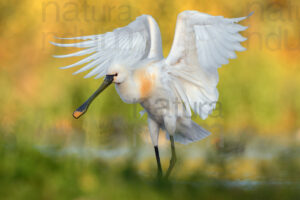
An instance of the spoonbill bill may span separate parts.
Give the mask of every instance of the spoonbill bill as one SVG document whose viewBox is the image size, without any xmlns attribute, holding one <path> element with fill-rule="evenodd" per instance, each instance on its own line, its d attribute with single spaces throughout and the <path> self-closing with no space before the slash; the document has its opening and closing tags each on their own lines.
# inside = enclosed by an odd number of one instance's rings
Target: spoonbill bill
<svg viewBox="0 0 300 200">
<path fill-rule="evenodd" d="M 88 55 L 83 59 L 62 69 L 70 68 L 84 64 L 75 74 L 91 70 L 84 77 L 88 78 L 93 76 L 97 79 L 105 76 L 103 83 L 72 115 L 77 119 L 84 114 L 93 100 L 106 88 L 113 82 L 121 99 L 126 103 L 139 103 L 145 110 L 147 114 L 149 131 L 155 152 L 159 177 L 163 175 L 160 159 L 158 145 L 159 129 L 164 130 L 171 144 L 171 157 L 169 167 L 166 173 L 167 178 L 170 174 L 176 162 L 175 146 L 174 142 L 186 144 L 200 140 L 208 136 L 209 132 L 191 120 L 192 111 L 203 119 L 206 119 L 216 106 L 218 95 L 217 85 L 218 81 L 218 68 L 228 63 L 230 59 L 236 58 L 235 52 L 246 50 L 239 44 L 247 39 L 238 33 L 248 28 L 237 23 L 250 16 L 235 18 L 225 18 L 221 16 L 214 16 L 196 11 L 184 11 L 178 15 L 173 43 L 169 55 L 164 59 L 161 36 L 159 26 L 153 17 L 149 15 L 141 15 L 128 25 L 103 34 L 68 38 L 57 38 L 63 40 L 79 40 L 74 43 L 50 43 L 60 47 L 74 47 L 83 48 L 79 51 L 71 54 L 53 56 L 59 58 Z"/>
</svg>

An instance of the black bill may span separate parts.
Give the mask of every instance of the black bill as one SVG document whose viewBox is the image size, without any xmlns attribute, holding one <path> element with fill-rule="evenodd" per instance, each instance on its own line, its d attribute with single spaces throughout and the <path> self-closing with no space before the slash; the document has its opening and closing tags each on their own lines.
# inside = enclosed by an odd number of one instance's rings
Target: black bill
<svg viewBox="0 0 300 200">
<path fill-rule="evenodd" d="M 100 86 L 89 98 L 89 99 L 73 112 L 73 117 L 77 119 L 84 114 L 87 110 L 89 106 L 96 97 L 110 85 L 113 81 L 115 75 L 106 75 L 106 76 L 103 82 Z"/>
</svg>

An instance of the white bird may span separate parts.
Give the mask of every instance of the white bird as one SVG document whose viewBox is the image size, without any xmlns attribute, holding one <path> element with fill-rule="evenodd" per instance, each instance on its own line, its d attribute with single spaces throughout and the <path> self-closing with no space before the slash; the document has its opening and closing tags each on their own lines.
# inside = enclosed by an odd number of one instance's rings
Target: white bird
<svg viewBox="0 0 300 200">
<path fill-rule="evenodd" d="M 81 106 L 72 114 L 76 119 L 86 112 L 88 107 L 95 97 L 99 94 L 111 83 L 115 83 L 116 90 L 123 101 L 127 103 L 140 103 L 147 113 L 149 130 L 151 138 L 155 151 L 158 169 L 158 175 L 162 177 L 162 169 L 159 156 L 158 143 L 159 129 L 165 130 L 171 142 L 172 154 L 169 167 L 166 173 L 167 178 L 176 163 L 176 158 L 174 141 L 185 144 L 197 141 L 207 137 L 210 133 L 191 120 L 192 111 L 205 120 L 215 107 L 218 99 L 218 91 L 216 87 L 218 82 L 218 68 L 227 63 L 229 59 L 236 58 L 235 51 L 242 51 L 246 49 L 239 44 L 247 39 L 238 34 L 248 28 L 237 23 L 252 15 L 252 13 L 246 17 L 234 18 L 225 18 L 221 16 L 215 16 L 195 11 L 184 11 L 178 15 L 174 39 L 171 50 L 167 58 L 163 58 L 162 44 L 160 30 L 156 22 L 152 16 L 144 15 L 137 17 L 135 21 L 126 26 L 104 34 L 69 38 L 57 38 L 59 39 L 84 40 L 77 43 L 65 44 L 51 43 L 60 47 L 72 47 L 85 48 L 80 51 L 66 55 L 54 56 L 60 58 L 87 55 L 91 55 L 73 64 L 62 68 L 65 69 L 70 68 L 84 64 L 87 64 L 73 74 L 91 70 L 84 78 L 95 76 L 96 79 L 105 76 L 104 81 L 96 92 Z"/>
</svg>

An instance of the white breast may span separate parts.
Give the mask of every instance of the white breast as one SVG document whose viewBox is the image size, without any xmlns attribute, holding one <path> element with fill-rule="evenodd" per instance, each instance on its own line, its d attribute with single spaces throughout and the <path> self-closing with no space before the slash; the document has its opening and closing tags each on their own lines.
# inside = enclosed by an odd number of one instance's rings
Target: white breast
<svg viewBox="0 0 300 200">
<path fill-rule="evenodd" d="M 127 80 L 120 84 L 115 84 L 116 90 L 120 97 L 123 101 L 124 102 L 130 104 L 134 103 L 138 103 L 140 100 L 140 96 L 137 84 L 132 79 L 132 77 L 129 77 Z"/>
<path fill-rule="evenodd" d="M 158 85 L 160 85 L 159 68 L 152 63 L 148 63 L 142 67 L 140 67 L 130 73 L 129 77 L 127 77 L 125 81 L 120 84 L 116 84 L 116 89 L 122 100 L 126 103 L 139 103 L 150 97 L 154 94 L 156 89 L 157 89 Z"/>
</svg>

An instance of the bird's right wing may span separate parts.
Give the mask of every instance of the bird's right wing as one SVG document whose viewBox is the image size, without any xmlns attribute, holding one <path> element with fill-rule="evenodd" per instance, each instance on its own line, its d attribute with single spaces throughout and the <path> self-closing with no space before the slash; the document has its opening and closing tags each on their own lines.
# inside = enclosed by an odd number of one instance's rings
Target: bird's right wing
<svg viewBox="0 0 300 200">
<path fill-rule="evenodd" d="M 204 119 L 210 114 L 215 107 L 218 99 L 218 91 L 216 87 L 218 82 L 218 73 L 217 69 L 224 64 L 227 64 L 229 59 L 236 58 L 235 51 L 243 51 L 246 49 L 239 44 L 247 39 L 238 34 L 247 28 L 236 23 L 248 17 L 244 17 L 228 19 L 221 16 L 213 16 L 195 11 L 184 11 L 178 15 L 174 39 L 171 50 L 166 60 L 167 70 L 170 75 L 170 84 L 176 92 L 178 96 L 184 104 L 188 115 L 191 115 L 191 109 Z"/>
<path fill-rule="evenodd" d="M 163 59 L 161 37 L 159 28 L 155 20 L 150 15 L 142 15 L 125 27 L 115 29 L 113 32 L 108 32 L 104 34 L 69 38 L 59 38 L 57 39 L 72 40 L 84 40 L 77 43 L 68 43 L 62 44 L 51 42 L 53 45 L 61 47 L 71 47 L 84 48 L 83 50 L 66 55 L 58 55 L 53 57 L 62 58 L 77 56 L 90 55 L 85 58 L 75 63 L 65 67 L 61 67 L 64 69 L 73 67 L 88 63 L 73 74 L 77 74 L 92 69 L 85 77 L 86 78 L 97 75 L 95 78 L 99 78 L 105 75 L 107 69 L 113 61 L 126 59 L 133 63 L 145 59 Z"/>
</svg>

